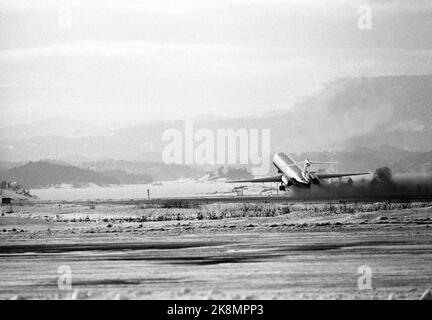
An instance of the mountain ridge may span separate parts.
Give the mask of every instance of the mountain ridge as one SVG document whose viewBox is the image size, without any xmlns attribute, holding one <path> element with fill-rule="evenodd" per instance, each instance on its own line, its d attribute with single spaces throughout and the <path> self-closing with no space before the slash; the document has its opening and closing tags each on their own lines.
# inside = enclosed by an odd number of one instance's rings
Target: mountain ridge
<svg viewBox="0 0 432 320">
<path fill-rule="evenodd" d="M 228 128 L 237 129 L 271 129 L 271 152 L 284 151 L 295 153 L 310 151 L 339 150 L 360 147 L 379 147 L 385 145 L 411 151 L 426 152 L 432 150 L 432 75 L 419 75 L 417 76 L 384 76 L 372 78 L 340 78 L 326 84 L 319 91 L 294 105 L 291 109 L 261 118 L 248 115 L 242 118 L 212 119 L 206 117 L 194 122 L 195 130 L 205 128 L 214 132 L 218 129 Z M 109 159 L 135 161 L 161 161 L 161 152 L 166 144 L 162 139 L 163 132 L 168 129 L 177 129 L 184 135 L 184 121 L 156 121 L 120 128 L 113 128 L 109 135 L 99 136 L 54 136 L 34 137 L 18 140 L 9 139 L 5 132 L 0 137 L 0 159 L 11 161 L 21 161 L 36 160 L 45 158 L 66 159 L 73 157 L 90 161 Z"/>
</svg>

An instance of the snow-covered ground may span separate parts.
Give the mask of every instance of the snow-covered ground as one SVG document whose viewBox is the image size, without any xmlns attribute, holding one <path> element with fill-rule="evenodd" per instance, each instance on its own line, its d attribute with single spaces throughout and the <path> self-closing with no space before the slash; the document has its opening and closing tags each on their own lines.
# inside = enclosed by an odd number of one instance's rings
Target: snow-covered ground
<svg viewBox="0 0 432 320">
<path fill-rule="evenodd" d="M 150 198 L 177 197 L 184 197 L 208 195 L 224 195 L 228 194 L 235 195 L 232 189 L 243 184 L 229 184 L 222 181 L 199 182 L 189 179 L 182 180 L 161 182 L 161 185 L 145 184 L 100 186 L 92 185 L 76 188 L 70 185 L 63 185 L 55 187 L 40 189 L 31 189 L 31 194 L 35 195 L 42 200 L 73 200 L 117 199 L 143 199 L 147 198 L 147 190 L 150 190 Z M 269 189 L 271 184 L 258 184 L 254 185 L 250 184 L 243 194 L 258 194 L 264 189 Z"/>
<path fill-rule="evenodd" d="M 35 204 L 15 207 L 14 212 L 0 217 L 0 298 L 121 299 L 336 299 L 418 299 L 432 284 L 432 208 L 430 203 L 416 204 L 404 209 L 388 209 L 376 211 L 329 213 L 318 204 L 252 204 L 248 208 L 241 204 L 213 204 L 187 209 L 129 205 L 101 204 L 92 205 L 69 204 Z M 72 287 L 65 290 L 57 285 L 65 265 L 71 271 Z M 369 268 L 371 288 L 358 287 L 365 268 Z"/>
</svg>

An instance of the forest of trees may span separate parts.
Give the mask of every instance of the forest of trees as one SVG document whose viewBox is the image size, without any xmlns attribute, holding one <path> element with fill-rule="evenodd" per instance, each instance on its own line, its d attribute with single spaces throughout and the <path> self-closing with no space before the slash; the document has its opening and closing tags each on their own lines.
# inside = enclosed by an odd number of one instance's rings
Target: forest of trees
<svg viewBox="0 0 432 320">
<path fill-rule="evenodd" d="M 28 188 L 44 187 L 62 184 L 79 184 L 92 183 L 101 185 L 108 184 L 129 184 L 152 183 L 152 177 L 147 174 L 134 174 L 126 172 L 122 170 L 110 170 L 99 172 L 89 169 L 84 169 L 73 166 L 53 163 L 46 161 L 31 162 L 0 172 L 0 178 L 4 180 L 5 186 L 10 183 L 6 181 L 12 181 Z"/>
<path fill-rule="evenodd" d="M 90 170 L 77 168 L 77 167 L 66 165 L 59 165 L 42 161 L 38 161 L 36 162 L 28 162 L 27 164 L 9 169 L 0 173 L 0 178 L 6 181 L 13 181 L 28 188 L 42 187 L 66 183 L 70 184 L 79 183 L 112 184 L 121 183 L 116 178 L 107 176 Z"/>
<path fill-rule="evenodd" d="M 226 168 L 222 166 L 218 168 L 216 172 L 210 172 L 210 179 L 225 178 L 229 180 L 242 179 L 246 179 L 253 178 L 253 176 L 251 172 L 250 172 L 245 168 L 238 168 L 230 167 Z"/>
</svg>

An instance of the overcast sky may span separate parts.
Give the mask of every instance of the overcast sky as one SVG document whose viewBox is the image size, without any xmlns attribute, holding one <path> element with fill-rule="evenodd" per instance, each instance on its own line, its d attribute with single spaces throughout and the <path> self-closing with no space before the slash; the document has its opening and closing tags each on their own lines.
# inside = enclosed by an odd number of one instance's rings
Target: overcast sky
<svg viewBox="0 0 432 320">
<path fill-rule="evenodd" d="M 99 0 L 87 1 L 35 0 L 0 0 L 0 108 L 1 126 L 59 117 L 98 123 L 140 121 L 152 119 L 188 119 L 204 114 L 220 116 L 241 116 L 260 115 L 274 110 L 287 109 L 299 98 L 318 89 L 321 83 L 342 76 L 365 76 L 432 73 L 432 1 L 291 0 Z M 372 16 L 372 28 L 364 30 L 358 28 L 359 6 L 370 5 Z"/>
</svg>

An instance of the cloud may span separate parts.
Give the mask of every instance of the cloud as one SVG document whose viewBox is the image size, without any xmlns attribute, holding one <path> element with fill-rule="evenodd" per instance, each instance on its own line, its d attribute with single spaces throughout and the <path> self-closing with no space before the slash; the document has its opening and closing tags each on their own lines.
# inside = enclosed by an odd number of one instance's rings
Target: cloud
<svg viewBox="0 0 432 320">
<path fill-rule="evenodd" d="M 234 47 L 230 46 L 222 45 L 179 44 L 173 43 L 161 43 L 143 40 L 133 41 L 110 41 L 88 40 L 62 44 L 57 44 L 41 47 L 7 50 L 0 50 L 0 58 L 5 60 L 10 59 L 42 58 L 53 57 L 88 57 L 92 56 L 97 57 L 130 57 L 155 55 L 156 56 L 163 52 L 169 52 L 173 54 L 179 54 L 189 52 L 197 54 L 207 54 L 211 52 L 226 53 L 239 53 L 252 50 L 245 47 L 239 46 Z"/>
<path fill-rule="evenodd" d="M 422 46 L 432 48 L 432 40 L 425 36 L 429 33 L 432 14 L 432 5 L 422 1 L 384 1 L 300 0 L 253 0 L 249 1 L 235 0 L 200 0 L 178 1 L 174 0 L 120 1 L 109 0 L 77 1 L 48 1 L 0 0 L 0 11 L 2 15 L 0 33 L 0 49 L 37 47 L 74 41 L 82 41 L 93 39 L 104 41 L 134 40 L 166 42 L 243 45 L 259 47 L 278 47 L 307 49 L 354 48 L 408 48 L 417 49 Z M 358 5 L 370 4 L 372 9 L 373 29 L 362 33 L 357 29 Z M 70 14 L 71 27 L 68 31 L 59 27 L 59 22 L 66 13 Z"/>
<path fill-rule="evenodd" d="M 411 74 L 432 72 L 432 50 L 376 49 L 340 49 L 304 50 L 279 47 L 258 48 L 242 45 L 213 44 L 164 43 L 148 41 L 106 41 L 91 40 L 62 44 L 58 44 L 35 48 L 0 50 L 0 64 L 4 66 L 13 65 L 21 63 L 35 63 L 34 69 L 38 69 L 37 62 L 43 62 L 52 67 L 61 67 L 58 63 L 70 61 L 80 61 L 84 63 L 98 58 L 101 63 L 111 64 L 115 61 L 122 61 L 135 62 L 137 66 L 142 65 L 173 65 L 196 68 L 217 73 L 224 70 L 232 74 L 230 71 L 250 73 L 271 74 L 282 72 L 299 71 L 294 74 L 305 72 L 310 72 L 310 76 L 323 77 L 329 79 L 336 77 L 357 76 L 375 76 L 389 74 Z"/>
<path fill-rule="evenodd" d="M 14 120 L 23 115 L 56 117 L 68 113 L 75 118 L 84 116 L 90 108 L 93 117 L 140 117 L 140 112 L 145 109 L 141 117 L 186 115 L 195 116 L 204 113 L 232 115 L 266 113 L 274 108 L 287 109 L 300 96 L 320 88 L 320 83 L 337 77 L 432 73 L 432 38 L 429 37 L 431 16 L 425 1 L 367 1 L 373 8 L 374 29 L 364 32 L 358 31 L 356 6 L 365 1 L 324 0 L 196 0 L 184 1 L 170 0 L 126 1 L 102 0 L 84 1 L 48 0 L 44 1 L 0 0 L 0 100 L 2 104 L 2 115 Z M 64 6 L 71 6 L 72 22 L 70 31 L 58 28 L 59 10 Z"/>
</svg>

